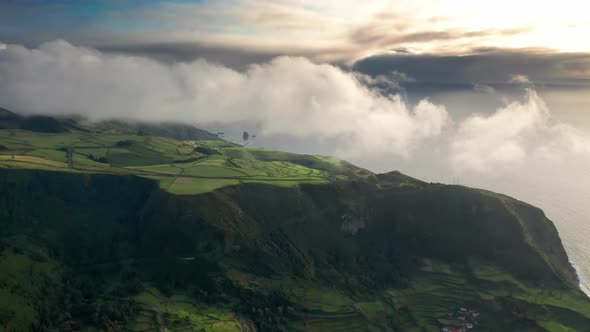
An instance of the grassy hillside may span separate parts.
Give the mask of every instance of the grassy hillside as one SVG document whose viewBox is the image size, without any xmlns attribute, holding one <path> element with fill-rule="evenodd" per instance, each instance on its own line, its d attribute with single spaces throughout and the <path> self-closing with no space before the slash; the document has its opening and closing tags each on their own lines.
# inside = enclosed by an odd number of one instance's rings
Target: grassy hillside
<svg viewBox="0 0 590 332">
<path fill-rule="evenodd" d="M 270 183 L 283 186 L 292 186 L 304 183 L 326 183 L 338 179 L 342 180 L 371 174 L 367 171 L 333 158 L 325 157 L 298 155 L 281 152 L 244 148 L 228 142 L 218 140 L 182 141 L 160 137 L 126 134 L 111 134 L 76 131 L 64 133 L 45 133 L 17 130 L 0 130 L 0 167 L 38 169 L 77 173 L 110 174 L 127 174 L 156 179 L 163 189 L 176 194 L 198 194 L 226 186 L 242 183 Z"/>
<path fill-rule="evenodd" d="M 62 133 L 45 133 L 11 129 L 0 129 L 0 331 L 282 331 L 439 331 L 442 326 L 461 326 L 462 309 L 477 311 L 477 317 L 467 317 L 477 331 L 590 331 L 590 302 L 577 287 L 577 280 L 553 224 L 538 209 L 505 196 L 469 188 L 426 183 L 395 172 L 378 175 L 333 158 L 246 148 L 218 140 L 177 140 L 154 136 L 70 129 Z"/>
<path fill-rule="evenodd" d="M 91 122 L 76 116 L 63 116 L 59 117 L 51 116 L 35 115 L 23 116 L 0 107 L 0 129 L 18 129 L 44 133 L 62 133 L 76 131 L 88 132 L 106 134 L 138 134 L 163 137 L 182 140 L 221 140 L 218 136 L 209 132 L 190 125 L 172 122 L 166 123 L 152 123 L 132 121 L 114 120 L 106 120 L 98 122 Z"/>
<path fill-rule="evenodd" d="M 96 123 L 88 123 L 84 125 L 87 130 L 98 133 L 138 134 L 163 137 L 182 140 L 221 140 L 218 136 L 193 126 L 175 123 L 166 123 L 154 124 L 137 122 L 114 120 L 109 120 Z"/>
</svg>

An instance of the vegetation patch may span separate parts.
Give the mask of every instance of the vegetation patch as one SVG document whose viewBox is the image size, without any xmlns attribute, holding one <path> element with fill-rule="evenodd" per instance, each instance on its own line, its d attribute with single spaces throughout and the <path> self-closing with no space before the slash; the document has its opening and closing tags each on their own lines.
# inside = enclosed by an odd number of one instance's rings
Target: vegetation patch
<svg viewBox="0 0 590 332">
<path fill-rule="evenodd" d="M 302 184 L 319 184 L 356 177 L 357 169 L 350 165 L 345 165 L 333 158 L 296 155 L 257 149 L 236 148 L 235 144 L 218 140 L 192 141 L 179 141 L 169 138 L 140 135 L 112 133 L 97 134 L 90 132 L 41 133 L 37 132 L 0 130 L 0 141 L 6 142 L 0 156 L 0 165 L 7 167 L 19 167 L 16 162 L 22 162 L 21 168 L 58 169 L 64 168 L 67 172 L 126 174 L 142 176 L 163 181 L 160 186 L 164 189 L 179 195 L 192 195 L 204 193 L 227 186 L 242 183 L 262 183 L 279 186 L 290 187 Z M 67 150 L 73 154 L 69 159 Z"/>
</svg>

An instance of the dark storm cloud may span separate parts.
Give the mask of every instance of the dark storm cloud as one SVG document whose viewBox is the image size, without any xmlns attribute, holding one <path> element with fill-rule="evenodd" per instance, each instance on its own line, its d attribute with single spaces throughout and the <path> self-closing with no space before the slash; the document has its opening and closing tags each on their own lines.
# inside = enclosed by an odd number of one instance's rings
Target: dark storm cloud
<svg viewBox="0 0 590 332">
<path fill-rule="evenodd" d="M 445 56 L 400 54 L 381 55 L 363 59 L 355 63 L 353 69 L 372 76 L 395 70 L 402 72 L 416 79 L 416 84 L 424 86 L 434 85 L 443 88 L 463 87 L 471 89 L 474 83 L 497 85 L 506 84 L 510 77 L 515 74 L 525 75 L 537 84 L 542 86 L 565 87 L 590 87 L 590 54 L 571 54 L 543 53 L 536 50 L 516 52 L 504 51 L 497 49 L 479 49 L 477 54 Z"/>
<path fill-rule="evenodd" d="M 442 91 L 472 90 L 474 85 L 490 85 L 501 89 L 509 84 L 510 76 L 517 74 L 525 75 L 540 87 L 563 88 L 583 88 L 590 87 L 590 54 L 572 53 L 567 54 L 553 53 L 546 53 L 542 50 L 536 49 L 524 50 L 517 52 L 490 47 L 474 49 L 471 55 L 417 55 L 405 48 L 390 50 L 396 54 L 379 55 L 360 60 L 353 65 L 352 70 L 373 76 L 394 72 L 404 73 L 416 80 L 412 82 L 404 82 L 404 86 L 416 92 L 422 91 L 426 93 Z M 285 55 L 312 56 L 307 52 L 258 50 L 209 46 L 196 43 L 152 43 L 128 45 L 123 44 L 98 46 L 98 49 L 105 52 L 145 56 L 169 63 L 179 61 L 188 62 L 201 58 L 233 68 L 242 69 L 251 64 L 266 62 L 275 57 Z M 426 34 L 412 36 L 412 38 L 445 38 L 446 34 Z M 340 62 L 335 64 L 344 66 Z"/>
<path fill-rule="evenodd" d="M 168 43 L 101 43 L 92 47 L 103 52 L 146 57 L 167 63 L 184 62 L 190 62 L 199 59 L 203 59 L 235 69 L 245 69 L 248 65 L 264 63 L 281 56 L 306 57 L 318 63 L 327 63 L 344 68 L 350 67 L 341 59 L 349 50 L 342 47 L 326 47 L 319 50 L 295 47 L 279 49 L 272 48 L 268 49 L 263 48 L 215 45 L 209 45 L 205 43 L 193 42 L 172 42 Z"/>
<path fill-rule="evenodd" d="M 190 62 L 199 59 L 203 59 L 237 69 L 242 69 L 251 64 L 267 62 L 273 58 L 284 55 L 278 52 L 269 52 L 234 48 L 206 46 L 196 43 L 152 43 L 150 44 L 118 45 L 105 45 L 96 47 L 98 50 L 109 53 L 114 53 L 148 57 L 160 61 L 168 63 L 181 62 Z"/>
</svg>

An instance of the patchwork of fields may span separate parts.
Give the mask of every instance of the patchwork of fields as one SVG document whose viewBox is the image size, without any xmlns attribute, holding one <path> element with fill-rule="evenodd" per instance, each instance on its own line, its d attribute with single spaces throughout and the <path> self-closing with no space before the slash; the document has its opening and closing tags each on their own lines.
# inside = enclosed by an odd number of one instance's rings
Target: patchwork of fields
<svg viewBox="0 0 590 332">
<path fill-rule="evenodd" d="M 260 331 L 270 330 L 313 331 L 438 331 L 445 326 L 467 326 L 463 312 L 478 312 L 473 331 L 529 330 L 586 331 L 590 307 L 579 291 L 541 276 L 523 277 L 510 261 L 493 263 L 495 249 L 488 257 L 471 253 L 487 249 L 465 239 L 484 232 L 487 220 L 495 225 L 520 212 L 509 198 L 462 188 L 430 185 L 395 172 L 376 175 L 335 158 L 287 153 L 246 147 L 220 140 L 185 140 L 118 132 L 95 133 L 83 128 L 61 133 L 45 133 L 8 129 L 0 129 L 0 169 L 33 169 L 53 172 L 6 172 L 3 204 L 13 208 L 0 210 L 9 221 L 0 244 L 0 321 L 11 330 L 25 330 L 32 324 L 46 324 L 43 317 L 60 318 L 60 326 L 95 325 L 115 330 L 142 331 Z M 362 179 L 332 186 L 303 186 L 294 190 L 264 186 L 243 186 L 220 195 L 202 195 L 171 202 L 163 198 L 140 206 L 154 208 L 145 212 L 143 232 L 137 232 L 133 222 L 119 222 L 136 213 L 135 202 L 143 202 L 145 188 L 154 189 L 153 183 L 132 177 L 78 176 L 57 173 L 128 175 L 152 179 L 164 190 L 177 195 L 195 195 L 243 183 L 260 183 L 286 187 Z M 517 217 L 514 222 L 525 231 L 522 239 L 541 254 L 539 261 L 553 266 L 555 251 L 538 249 L 548 238 L 537 239 L 543 227 L 532 233 L 530 219 Z M 441 252 L 431 229 L 437 229 L 460 254 Z M 522 247 L 515 232 L 515 241 L 496 244 L 514 256 Z M 39 201 L 30 192 L 44 192 L 59 199 Z M 346 223 L 355 221 L 362 231 L 349 232 Z M 483 218 L 481 228 L 471 228 L 475 218 Z M 72 313 L 83 312 L 78 323 L 70 319 Z M 471 232 L 461 237 L 446 229 Z M 376 283 L 383 278 L 395 278 L 395 283 Z M 60 309 L 49 313 L 38 309 L 52 306 Z M 54 303 L 74 303 L 76 307 L 63 307 Z M 415 240 L 405 242 L 407 234 L 416 235 Z M 106 194 L 86 188 L 106 188 Z M 426 256 L 410 256 L 421 249 Z M 439 220 L 446 223 L 444 228 L 437 228 Z M 162 247 L 170 250 L 160 258 Z M 80 184 L 95 181 L 94 187 Z M 437 213 L 421 213 L 427 208 Z M 219 236 L 218 226 L 226 237 Z"/>
<path fill-rule="evenodd" d="M 292 186 L 304 183 L 320 184 L 370 173 L 331 157 L 309 156 L 242 147 L 225 141 L 180 141 L 168 138 L 125 134 L 97 134 L 85 132 L 53 133 L 42 133 L 14 130 L 0 130 L 0 167 L 35 169 L 83 173 L 128 174 L 155 179 L 163 189 L 175 194 L 187 195 L 203 193 L 226 186 L 242 183 L 258 182 L 282 186 Z"/>
<path fill-rule="evenodd" d="M 519 316 L 524 331 L 532 320 L 536 321 L 548 331 L 587 331 L 586 320 L 590 317 L 585 300 L 578 297 L 572 292 L 557 292 L 535 285 L 522 283 L 508 273 L 482 261 L 471 260 L 465 265 L 453 265 L 426 259 L 422 268 L 408 284 L 403 287 L 389 289 L 381 294 L 347 294 L 338 289 L 326 287 L 309 281 L 280 278 L 270 279 L 238 274 L 232 277 L 250 286 L 260 289 L 281 289 L 288 293 L 292 300 L 307 311 L 301 314 L 302 319 L 293 326 L 294 331 L 380 331 L 392 329 L 403 331 L 440 331 L 441 326 L 449 326 L 460 327 L 463 323 L 459 309 L 466 308 L 478 312 L 478 317 L 474 331 L 499 331 L 515 324 L 512 314 Z M 510 308 L 511 312 L 505 312 L 506 308 Z"/>
<path fill-rule="evenodd" d="M 248 322 L 244 319 L 239 318 L 227 308 L 209 306 L 197 303 L 189 297 L 183 295 L 165 296 L 156 289 L 147 285 L 143 291 L 132 299 L 139 305 L 138 309 L 139 313 L 134 320 L 130 322 L 127 328 L 130 331 L 159 331 L 163 330 L 170 331 L 207 331 L 214 332 L 247 331 Z"/>
</svg>

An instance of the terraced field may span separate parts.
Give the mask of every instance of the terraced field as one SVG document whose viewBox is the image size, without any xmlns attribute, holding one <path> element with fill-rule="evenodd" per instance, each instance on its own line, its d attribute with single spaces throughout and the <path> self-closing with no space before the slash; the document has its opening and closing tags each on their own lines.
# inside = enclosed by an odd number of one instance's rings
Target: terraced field
<svg viewBox="0 0 590 332">
<path fill-rule="evenodd" d="M 129 174 L 156 179 L 162 188 L 172 193 L 184 195 L 198 194 L 243 182 L 265 183 L 281 186 L 293 186 L 304 183 L 318 184 L 371 174 L 366 171 L 333 158 L 301 155 L 257 149 L 242 148 L 226 141 L 178 141 L 170 138 L 125 134 L 95 134 L 87 132 L 49 133 L 39 133 L 17 130 L 0 130 L 0 141 L 2 145 L 0 152 L 0 168 L 21 168 L 86 173 Z"/>
<path fill-rule="evenodd" d="M 524 325 L 529 318 L 539 321 L 549 331 L 573 331 L 584 330 L 584 317 L 588 317 L 586 312 L 579 310 L 585 306 L 578 297 L 569 296 L 567 292 L 559 294 L 519 282 L 507 273 L 480 262 L 471 261 L 467 270 L 464 266 L 451 267 L 440 263 L 426 264 L 424 269 L 414 277 L 408 287 L 401 289 L 392 289 L 387 292 L 389 300 L 398 314 L 398 324 L 403 330 L 430 331 L 439 331 L 441 326 L 461 326 L 462 322 L 457 319 L 457 309 L 464 307 L 474 309 L 481 313 L 477 328 L 478 331 L 495 331 L 503 328 L 503 320 L 507 313 L 498 310 L 501 303 L 511 302 L 510 306 L 522 316 Z M 561 310 L 569 314 L 562 314 L 558 320 L 551 313 L 538 310 L 538 305 L 548 305 L 554 310 Z M 562 317 L 569 317 L 565 321 Z"/>
<path fill-rule="evenodd" d="M 300 323 L 293 328 L 297 331 L 315 331 L 319 332 L 324 331 L 336 331 L 340 332 L 351 331 L 366 331 L 368 327 L 367 323 L 360 314 L 352 314 L 348 316 L 326 315 L 322 316 L 310 316 L 306 317 L 303 323 Z"/>
<path fill-rule="evenodd" d="M 278 289 L 286 293 L 296 307 L 301 310 L 298 314 L 299 319 L 289 325 L 289 330 L 318 332 L 329 331 L 379 331 L 390 330 L 389 318 L 394 313 L 392 305 L 379 301 L 367 301 L 355 299 L 338 289 L 329 287 L 313 281 L 293 278 L 286 276 L 282 278 L 266 278 L 234 272 L 232 278 L 241 283 L 260 290 L 269 291 Z"/>
<path fill-rule="evenodd" d="M 412 316 L 401 322 L 401 326 L 412 327 L 419 327 L 434 331 L 439 331 L 441 323 L 452 323 L 459 324 L 451 319 L 452 315 L 458 308 L 462 307 L 476 299 L 477 295 L 465 281 L 459 276 L 428 272 L 415 280 L 409 288 L 392 290 L 388 291 L 392 301 L 397 310 L 408 309 Z"/>
<path fill-rule="evenodd" d="M 196 303 L 188 297 L 181 295 L 176 295 L 169 297 L 163 295 L 155 289 L 146 285 L 144 291 L 133 298 L 134 302 L 139 304 L 139 312 L 136 319 L 128 324 L 127 329 L 131 331 L 194 331 L 217 332 L 243 331 L 247 330 L 248 321 L 237 317 L 228 309 L 216 307 L 206 306 Z"/>
</svg>

